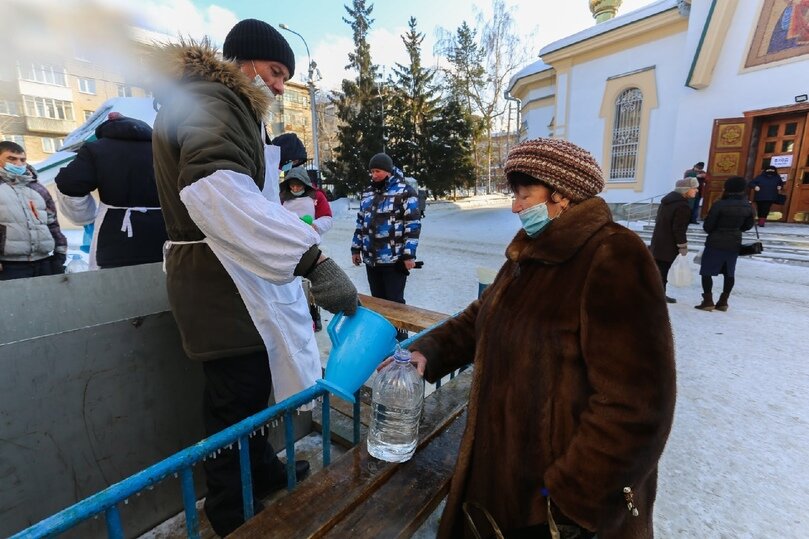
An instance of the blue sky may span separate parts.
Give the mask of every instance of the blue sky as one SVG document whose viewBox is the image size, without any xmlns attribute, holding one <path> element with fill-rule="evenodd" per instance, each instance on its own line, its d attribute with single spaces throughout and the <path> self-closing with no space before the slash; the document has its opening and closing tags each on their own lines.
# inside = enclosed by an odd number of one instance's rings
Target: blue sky
<svg viewBox="0 0 809 539">
<path fill-rule="evenodd" d="M 98 0 L 124 10 L 139 24 L 170 34 L 182 34 L 197 37 L 208 34 L 219 45 L 235 22 L 244 18 L 258 18 L 277 26 L 282 22 L 303 35 L 322 74 L 321 86 L 335 88 L 346 74 L 347 53 L 352 49 L 351 30 L 342 20 L 345 0 L 274 0 L 254 1 L 240 0 L 222 1 L 200 0 Z M 441 27 L 452 32 L 465 20 L 474 25 L 478 13 L 491 14 L 491 0 L 379 0 L 374 3 L 374 22 L 370 36 L 372 58 L 375 63 L 387 66 L 406 61 L 406 55 L 399 36 L 406 31 L 408 17 L 416 16 L 421 31 L 426 35 L 423 51 L 427 65 L 436 64 L 433 47 Z M 542 46 L 593 25 L 587 0 L 505 0 L 507 6 L 512 7 L 520 35 L 531 35 L 530 48 L 533 61 Z M 284 33 L 296 53 L 298 68 L 295 78 L 300 79 L 305 73 L 306 53 L 302 40 L 293 34 Z M 650 0 L 624 0 L 620 13 L 626 13 L 654 2 Z"/>
</svg>

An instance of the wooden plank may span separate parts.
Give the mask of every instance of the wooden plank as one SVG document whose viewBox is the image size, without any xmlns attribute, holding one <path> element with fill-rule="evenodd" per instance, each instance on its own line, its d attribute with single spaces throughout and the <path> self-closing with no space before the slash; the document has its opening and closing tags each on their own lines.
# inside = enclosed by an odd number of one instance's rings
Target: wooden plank
<svg viewBox="0 0 809 539">
<path fill-rule="evenodd" d="M 432 513 L 448 491 L 466 420 L 465 411 L 426 446 L 418 451 L 411 460 L 400 465 L 392 476 L 363 503 L 321 537 L 339 539 L 349 537 L 357 539 L 396 538 L 409 538 Z"/>
<path fill-rule="evenodd" d="M 241 538 L 300 538 L 320 536 L 336 525 L 385 483 L 402 464 L 387 463 L 368 456 L 366 443 L 362 442 L 326 468 L 303 481 L 296 490 L 274 503 L 234 532 L 230 537 Z M 471 380 L 471 371 L 466 371 L 425 399 L 423 420 L 420 426 L 420 439 L 418 452 L 458 417 L 466 407 Z"/>
<path fill-rule="evenodd" d="M 363 306 L 372 310 L 382 315 L 392 323 L 395 327 L 405 329 L 409 331 L 418 332 L 434 325 L 448 318 L 449 315 L 433 311 L 370 296 L 359 294 L 360 301 Z"/>
</svg>

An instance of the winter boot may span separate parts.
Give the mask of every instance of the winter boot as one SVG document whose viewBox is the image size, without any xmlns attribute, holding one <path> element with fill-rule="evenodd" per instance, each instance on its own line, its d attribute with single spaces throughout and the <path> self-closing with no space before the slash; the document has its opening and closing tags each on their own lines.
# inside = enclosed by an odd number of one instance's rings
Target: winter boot
<svg viewBox="0 0 809 539">
<path fill-rule="evenodd" d="M 759 218 L 757 223 L 759 227 L 764 227 L 765 225 L 766 219 L 764 218 Z"/>
<path fill-rule="evenodd" d="M 715 309 L 723 312 L 727 311 L 729 307 L 727 302 L 730 294 L 722 293 L 719 298 L 715 306 Z"/>
<path fill-rule="evenodd" d="M 703 299 L 701 304 L 694 307 L 697 309 L 705 311 L 712 311 L 715 309 L 715 305 L 713 301 L 711 293 L 703 293 L 702 295 Z"/>
<path fill-rule="evenodd" d="M 322 323 L 321 319 L 320 310 L 317 305 L 310 305 L 310 313 L 313 323 L 313 328 L 316 333 L 322 330 Z"/>
<path fill-rule="evenodd" d="M 665 298 L 667 303 L 672 304 L 678 303 L 676 302 L 678 301 L 674 298 L 670 297 L 666 295 Z"/>
</svg>

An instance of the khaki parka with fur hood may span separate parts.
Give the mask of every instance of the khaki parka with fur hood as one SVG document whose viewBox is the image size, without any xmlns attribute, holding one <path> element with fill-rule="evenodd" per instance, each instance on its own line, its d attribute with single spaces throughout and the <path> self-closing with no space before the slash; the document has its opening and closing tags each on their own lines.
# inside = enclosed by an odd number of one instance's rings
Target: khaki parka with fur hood
<svg viewBox="0 0 809 539">
<path fill-rule="evenodd" d="M 269 105 L 269 98 L 246 77 L 235 63 L 222 60 L 208 40 L 198 43 L 184 43 L 168 45 L 157 52 L 154 58 L 156 71 L 164 76 L 155 84 L 155 95 L 160 108 L 155 121 L 153 136 L 154 164 L 158 190 L 169 239 L 178 242 L 201 241 L 205 236 L 192 219 L 180 195 L 185 188 L 220 171 L 231 171 L 249 176 L 261 191 L 265 178 L 264 141 L 267 134 L 261 133 L 261 120 Z M 193 359 L 207 360 L 240 355 L 262 350 L 265 346 L 232 279 L 207 244 L 174 245 L 166 259 L 167 287 L 172 310 L 179 327 L 185 352 Z M 314 244 L 300 259 L 294 275 L 299 275 L 314 264 L 320 251 Z M 219 208 L 211 207 L 209 211 L 218 212 Z M 299 255 L 284 253 L 287 258 Z"/>
<path fill-rule="evenodd" d="M 575 522 L 603 539 L 644 539 L 653 537 L 652 514 L 657 482 L 657 464 L 670 431 L 675 401 L 675 374 L 672 335 L 660 277 L 649 251 L 636 234 L 613 222 L 604 200 L 594 197 L 568 209 L 533 240 L 520 230 L 506 250 L 507 261 L 485 293 L 456 317 L 410 346 L 428 357 L 425 378 L 430 382 L 471 361 L 475 364 L 466 427 L 439 532 L 441 538 L 471 537 L 461 504 L 474 501 L 489 511 L 504 532 L 547 522 L 547 501 L 541 489 L 548 489 L 556 524 Z M 630 515 L 621 489 L 631 487 L 638 517 Z"/>
</svg>

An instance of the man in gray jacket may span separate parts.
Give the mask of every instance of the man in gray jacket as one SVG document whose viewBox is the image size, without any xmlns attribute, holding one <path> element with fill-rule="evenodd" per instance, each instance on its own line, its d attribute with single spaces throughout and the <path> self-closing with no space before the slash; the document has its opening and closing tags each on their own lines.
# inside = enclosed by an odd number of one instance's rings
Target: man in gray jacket
<svg viewBox="0 0 809 539">
<path fill-rule="evenodd" d="M 37 181 L 33 168 L 28 165 L 24 149 L 13 141 L 1 141 L 0 146 L 0 281 L 64 273 L 67 248 L 67 239 L 62 233 L 58 222 L 55 204 L 48 190 Z"/>
</svg>

